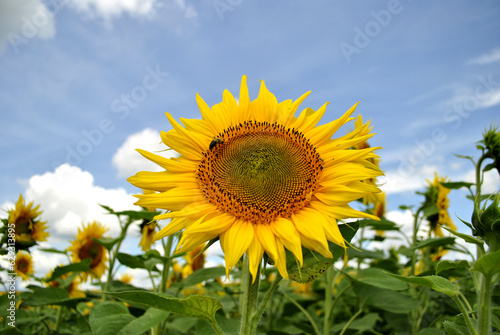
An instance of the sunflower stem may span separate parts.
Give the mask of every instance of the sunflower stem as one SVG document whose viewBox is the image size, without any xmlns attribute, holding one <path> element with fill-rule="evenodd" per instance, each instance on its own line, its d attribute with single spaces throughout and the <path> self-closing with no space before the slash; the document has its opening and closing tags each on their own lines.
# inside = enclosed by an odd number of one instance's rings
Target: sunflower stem
<svg viewBox="0 0 500 335">
<path fill-rule="evenodd" d="M 332 310 L 333 297 L 332 290 L 333 283 L 334 279 L 333 268 L 332 266 L 327 269 L 325 279 L 325 309 L 324 307 L 325 312 L 323 330 L 324 335 L 330 335 L 330 318 Z"/>
<path fill-rule="evenodd" d="M 159 288 L 159 292 L 165 292 L 169 275 L 171 264 L 171 252 L 173 241 L 173 239 L 174 235 L 169 235 L 171 236 L 168 236 L 166 244 L 164 244 L 164 256 L 166 259 L 163 265 L 161 283 Z"/>
<path fill-rule="evenodd" d="M 256 330 L 257 322 L 254 324 L 252 324 L 252 318 L 256 310 L 258 293 L 259 289 L 260 279 L 260 267 L 258 270 L 254 281 L 252 275 L 249 268 L 249 261 L 248 257 L 245 257 L 245 263 L 243 273 L 244 286 L 243 289 L 242 312 L 242 318 L 240 331 L 240 335 L 254 335 Z"/>
<path fill-rule="evenodd" d="M 258 307 L 256 311 L 252 317 L 251 322 L 252 329 L 256 329 L 257 324 L 263 314 L 266 307 L 272 295 L 279 285 L 280 281 L 284 278 L 278 273 L 275 279 L 272 283 L 270 288 L 268 290 L 264 296 Z"/>
<path fill-rule="evenodd" d="M 163 293 L 166 291 L 169 275 L 171 264 L 171 253 L 174 235 L 169 235 L 166 243 L 162 239 L 164 250 L 164 254 L 165 260 L 163 264 L 163 268 L 162 270 L 160 286 L 158 288 L 158 292 Z M 161 334 L 161 331 L 163 327 L 163 323 L 160 323 L 151 329 L 151 335 L 157 335 Z"/>
<path fill-rule="evenodd" d="M 492 280 L 491 276 L 483 275 L 482 276 L 478 305 L 478 335 L 488 335 L 491 330 L 491 317 L 490 304 L 491 296 Z M 464 319 L 468 316 L 464 315 Z"/>
<path fill-rule="evenodd" d="M 122 227 L 120 236 L 117 242 L 111 249 L 109 252 L 109 266 L 107 279 L 105 285 L 104 291 L 109 293 L 110 289 L 110 285 L 113 278 L 115 261 L 120 248 L 123 241 L 125 239 L 128 228 L 132 222 L 130 218 Z M 104 300 L 108 300 L 110 298 L 105 294 L 103 297 Z"/>
</svg>

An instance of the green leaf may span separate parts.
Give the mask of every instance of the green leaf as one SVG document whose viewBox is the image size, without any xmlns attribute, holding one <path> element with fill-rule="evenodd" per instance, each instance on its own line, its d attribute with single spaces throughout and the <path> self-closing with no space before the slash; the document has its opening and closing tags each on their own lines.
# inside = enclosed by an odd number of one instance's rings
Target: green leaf
<svg viewBox="0 0 500 335">
<path fill-rule="evenodd" d="M 14 307 L 15 309 L 15 303 L 16 303 L 15 299 L 9 299 L 11 298 L 15 298 L 15 294 L 6 293 L 5 291 L 5 294 L 0 295 L 0 317 L 2 317 L 6 316 L 9 312 L 8 308 L 9 309 L 11 305 L 11 301 L 13 301 Z M 10 298 L 9 296 L 10 294 Z"/>
<path fill-rule="evenodd" d="M 379 230 L 390 231 L 399 230 L 399 229 L 398 225 L 394 222 L 386 219 L 382 219 L 379 221 L 375 220 L 365 219 L 366 220 L 362 220 L 358 221 L 359 223 L 360 228 L 365 227 L 371 227 L 374 229 Z"/>
<path fill-rule="evenodd" d="M 475 183 L 465 182 L 441 182 L 440 184 L 445 187 L 449 189 L 459 189 L 463 187 L 468 188 L 469 188 L 475 185 Z"/>
<path fill-rule="evenodd" d="M 328 242 L 330 250 L 334 258 L 327 258 L 317 253 L 304 248 L 302 248 L 303 252 L 303 267 L 299 269 L 299 265 L 292 253 L 286 250 L 287 256 L 287 269 L 289 276 L 289 278 L 299 283 L 307 283 L 311 282 L 320 276 L 340 257 L 344 254 L 345 249 L 333 243 Z M 344 239 L 348 242 L 353 238 L 359 227 L 357 223 L 353 222 L 354 223 L 339 225 L 340 231 Z"/>
<path fill-rule="evenodd" d="M 367 268 L 359 271 L 357 277 L 352 277 L 347 274 L 350 278 L 352 280 L 358 281 L 364 284 L 381 288 L 390 290 L 399 291 L 405 290 L 408 288 L 407 284 L 391 276 L 386 272 L 381 269 L 377 268 Z"/>
<path fill-rule="evenodd" d="M 138 335 L 142 334 L 146 332 L 150 329 L 166 319 L 170 315 L 164 311 L 154 308 L 150 308 L 141 316 L 133 320 L 125 326 L 119 331 L 117 335 Z"/>
<path fill-rule="evenodd" d="M 144 269 L 146 268 L 145 263 L 142 257 L 140 256 L 136 256 L 125 253 L 117 253 L 117 258 L 121 264 L 133 269 L 138 268 Z"/>
<path fill-rule="evenodd" d="M 106 292 L 104 293 L 119 299 L 129 302 L 138 304 L 149 307 L 153 307 L 179 315 L 191 317 L 200 318 L 206 321 L 214 327 L 218 327 L 215 320 L 215 314 L 218 309 L 222 308 L 220 301 L 214 298 L 207 296 L 194 295 L 181 299 L 163 295 L 155 292 L 141 291 L 131 291 L 127 292 Z"/>
<path fill-rule="evenodd" d="M 443 228 L 452 234 L 463 239 L 466 242 L 478 245 L 480 246 L 484 244 L 484 241 L 481 240 L 473 236 L 455 231 L 447 227 L 443 226 L 441 227 Z"/>
<path fill-rule="evenodd" d="M 27 293 L 23 300 L 22 305 L 32 306 L 55 305 L 63 305 L 69 307 L 76 307 L 77 304 L 86 299 L 82 298 L 77 298 L 73 299 L 69 298 L 69 293 L 65 290 L 60 288 L 46 287 L 35 287 L 32 293 Z"/>
<path fill-rule="evenodd" d="M 430 238 L 423 241 L 419 242 L 411 247 L 401 251 L 402 254 L 406 256 L 410 256 L 414 250 L 423 248 L 428 247 L 436 247 L 449 245 L 454 243 L 455 239 L 454 237 L 440 237 L 438 238 Z"/>
<path fill-rule="evenodd" d="M 367 259 L 382 260 L 386 258 L 386 256 L 384 252 L 380 250 L 374 251 L 359 248 L 355 247 L 351 247 L 347 249 L 347 254 L 349 259 L 359 258 L 362 259 Z"/>
<path fill-rule="evenodd" d="M 95 305 L 90 312 L 89 319 L 89 323 L 93 333 L 101 335 L 115 335 L 135 319 L 129 312 L 127 307 L 124 304 L 115 302 L 107 302 Z"/>
<path fill-rule="evenodd" d="M 368 313 L 361 318 L 356 320 L 351 323 L 347 329 L 351 329 L 356 330 L 361 333 L 366 332 L 373 330 L 378 320 L 381 320 L 380 316 L 376 313 Z M 342 330 L 347 322 L 341 322 L 334 325 L 332 329 L 333 332 L 336 333 Z"/>
<path fill-rule="evenodd" d="M 478 259 L 476 261 L 473 266 L 471 270 L 483 273 L 487 277 L 491 278 L 495 274 L 500 272 L 500 250 L 490 253 L 485 254 Z"/>
<path fill-rule="evenodd" d="M 456 296 L 460 292 L 460 288 L 447 279 L 442 277 L 433 275 L 432 276 L 428 276 L 414 277 L 416 276 L 409 277 L 405 277 L 389 273 L 392 276 L 402 281 L 430 288 L 434 290 L 445 294 L 449 296 Z"/>
<path fill-rule="evenodd" d="M 90 271 L 90 264 L 93 260 L 89 258 L 90 259 L 85 259 L 82 261 L 78 263 L 74 263 L 67 265 L 63 266 L 59 266 L 55 268 L 49 280 L 47 281 L 51 281 L 56 279 L 60 277 L 65 274 L 72 272 L 73 273 L 77 273 Z"/>
<path fill-rule="evenodd" d="M 93 240 L 105 248 L 109 251 L 111 251 L 111 250 L 115 244 L 119 242 L 121 239 L 120 237 L 116 238 L 108 238 L 104 237 L 99 239 L 93 238 Z"/>
<path fill-rule="evenodd" d="M 435 207 L 437 206 L 431 205 L 433 206 L 427 206 L 424 208 L 423 209 L 423 213 L 425 217 L 429 217 L 431 216 L 439 213 L 439 208 Z"/>
<path fill-rule="evenodd" d="M 63 250 L 59 250 L 54 248 L 38 248 L 38 250 L 45 252 L 51 253 L 55 253 L 67 255 L 67 251 Z"/>
<path fill-rule="evenodd" d="M 458 260 L 454 261 L 444 260 L 438 263 L 436 267 L 436 275 L 445 270 L 458 268 L 461 267 L 469 268 L 469 263 L 465 260 Z"/>
<path fill-rule="evenodd" d="M 214 278 L 225 276 L 226 272 L 224 267 L 214 267 L 210 268 L 203 268 L 196 271 L 192 274 L 187 277 L 188 278 L 183 279 L 180 285 L 185 286 L 192 286 L 211 279 L 216 279 Z"/>
<path fill-rule="evenodd" d="M 446 335 L 446 333 L 444 330 L 436 328 L 425 328 L 418 332 L 417 335 Z"/>
<path fill-rule="evenodd" d="M 131 210 L 115 212 L 114 210 L 107 206 L 100 204 L 101 207 L 105 209 L 111 214 L 113 214 L 119 216 L 121 215 L 126 216 L 133 220 L 143 220 L 152 221 L 153 219 L 159 212 L 153 212 L 145 210 L 139 211 L 131 211 Z"/>
<path fill-rule="evenodd" d="M 358 282 L 353 284 L 353 288 L 359 298 L 367 305 L 382 309 L 393 313 L 404 314 L 416 309 L 420 304 L 420 300 L 412 297 L 408 294 L 401 292 L 389 290 L 367 285 Z"/>
<path fill-rule="evenodd" d="M 462 316 L 458 316 L 454 321 L 446 320 L 442 323 L 448 335 L 470 335 L 470 332 Z M 477 327 L 477 320 L 473 319 L 471 319 L 471 321 L 474 327 Z"/>
</svg>

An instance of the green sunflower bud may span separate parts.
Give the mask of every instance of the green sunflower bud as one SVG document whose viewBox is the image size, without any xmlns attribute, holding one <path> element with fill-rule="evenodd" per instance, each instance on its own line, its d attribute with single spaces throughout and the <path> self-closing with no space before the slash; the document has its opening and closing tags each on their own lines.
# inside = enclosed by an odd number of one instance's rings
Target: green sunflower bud
<svg viewBox="0 0 500 335">
<path fill-rule="evenodd" d="M 483 139 L 481 142 L 486 146 L 487 152 L 486 150 L 487 155 L 494 160 L 494 166 L 500 174 L 500 131 L 498 131 L 496 127 L 492 127 L 483 135 Z"/>
<path fill-rule="evenodd" d="M 492 253 L 500 248 L 500 205 L 499 207 L 500 199 L 500 194 L 497 193 L 488 207 L 474 212 L 472 218 L 472 222 L 476 230 L 476 234 L 483 237 L 487 244 L 488 244 Z"/>
</svg>

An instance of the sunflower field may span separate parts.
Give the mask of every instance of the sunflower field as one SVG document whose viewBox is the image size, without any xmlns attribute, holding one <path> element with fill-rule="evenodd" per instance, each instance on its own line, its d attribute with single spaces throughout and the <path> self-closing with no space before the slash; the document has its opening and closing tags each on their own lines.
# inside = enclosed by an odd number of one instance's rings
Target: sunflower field
<svg viewBox="0 0 500 335">
<path fill-rule="evenodd" d="M 83 223 L 67 249 L 41 248 L 38 242 L 51 240 L 47 230 L 51 223 L 43 220 L 43 203 L 35 204 L 21 195 L 14 208 L 5 208 L 1 231 L 3 286 L 0 302 L 1 334 L 94 334 L 98 335 L 181 334 L 315 334 L 419 334 L 484 335 L 500 333 L 500 193 L 486 194 L 482 191 L 485 172 L 500 172 L 500 130 L 493 126 L 477 137 L 477 157 L 461 156 L 475 167 L 475 182 L 453 181 L 437 173 L 418 194 L 421 200 L 418 204 L 400 204 L 400 209 L 412 213 L 413 223 L 410 232 L 403 230 L 403 224 L 386 218 L 386 199 L 377 179 L 385 173 L 378 166 L 384 150 L 377 146 L 370 122 L 355 114 L 356 104 L 337 119 L 320 123 L 327 107 L 326 103 L 317 110 L 298 108 L 309 92 L 294 100 L 278 101 L 262 82 L 258 97 L 250 101 L 246 80 L 243 75 L 238 100 L 226 89 L 221 103 L 209 107 L 200 96 L 196 97 L 201 114 L 201 119 L 177 119 L 166 113 L 172 129 L 160 134 L 166 150 L 175 150 L 178 156 L 171 158 L 138 149 L 140 154 L 162 167 L 162 172 L 140 172 L 128 179 L 138 190 L 137 210 L 117 211 L 102 203 L 102 211 L 118 218 L 121 230 L 119 235 L 111 236 L 106 226 L 96 221 Z M 43 276 L 35 272 L 31 253 L 35 248 L 45 253 L 65 255 L 67 263 L 53 265 L 53 271 Z M 449 193 L 465 188 L 474 211 L 466 218 L 453 218 L 449 212 Z M 143 237 L 137 242 L 139 253 L 126 250 L 121 244 L 133 229 L 140 229 Z M 149 275 L 142 285 L 134 285 L 124 269 L 141 269 Z M 218 266 L 208 266 L 206 250 L 218 246 L 223 250 Z M 400 243 L 396 246 L 390 241 L 399 235 Z M 344 131 L 346 123 L 351 125 L 351 131 Z"/>
</svg>

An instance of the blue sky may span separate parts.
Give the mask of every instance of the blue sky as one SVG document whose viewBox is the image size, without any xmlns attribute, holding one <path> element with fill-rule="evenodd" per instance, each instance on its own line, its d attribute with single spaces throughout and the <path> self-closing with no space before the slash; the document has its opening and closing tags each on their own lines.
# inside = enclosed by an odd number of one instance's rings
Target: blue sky
<svg viewBox="0 0 500 335">
<path fill-rule="evenodd" d="M 217 0 L 198 1 L 122 0 L 107 1 L 101 0 L 5 0 L 0 3 L 0 108 L 2 115 L 0 178 L 0 204 L 10 205 L 22 193 L 41 205 L 48 219 L 57 223 L 53 234 L 62 240 L 77 231 L 73 222 L 90 220 L 96 215 L 95 200 L 119 207 L 130 208 L 135 189 L 125 181 L 128 176 L 148 165 L 132 150 L 136 146 L 157 150 L 158 131 L 171 129 L 164 114 L 167 110 L 175 117 L 200 117 L 195 98 L 197 91 L 210 106 L 221 101 L 223 89 L 228 89 L 237 97 L 242 74 L 247 74 L 251 98 L 256 98 L 261 78 L 280 101 L 297 98 L 308 90 L 313 91 L 301 107 L 319 108 L 325 101 L 331 101 L 323 121 L 335 119 L 359 100 L 358 110 L 366 120 L 371 118 L 376 134 L 370 141 L 371 146 L 380 146 L 381 166 L 386 171 L 385 188 L 388 193 L 388 210 L 396 210 L 401 204 L 416 204 L 421 198 L 415 194 L 436 171 L 455 180 L 470 178 L 472 165 L 455 157 L 455 153 L 478 156 L 474 143 L 479 140 L 484 129 L 500 120 L 500 4 L 496 1 L 295 1 Z M 452 191 L 450 212 L 469 218 L 469 204 L 463 201 L 464 192 Z M 490 191 L 499 190 L 498 174 L 487 177 Z"/>
</svg>

